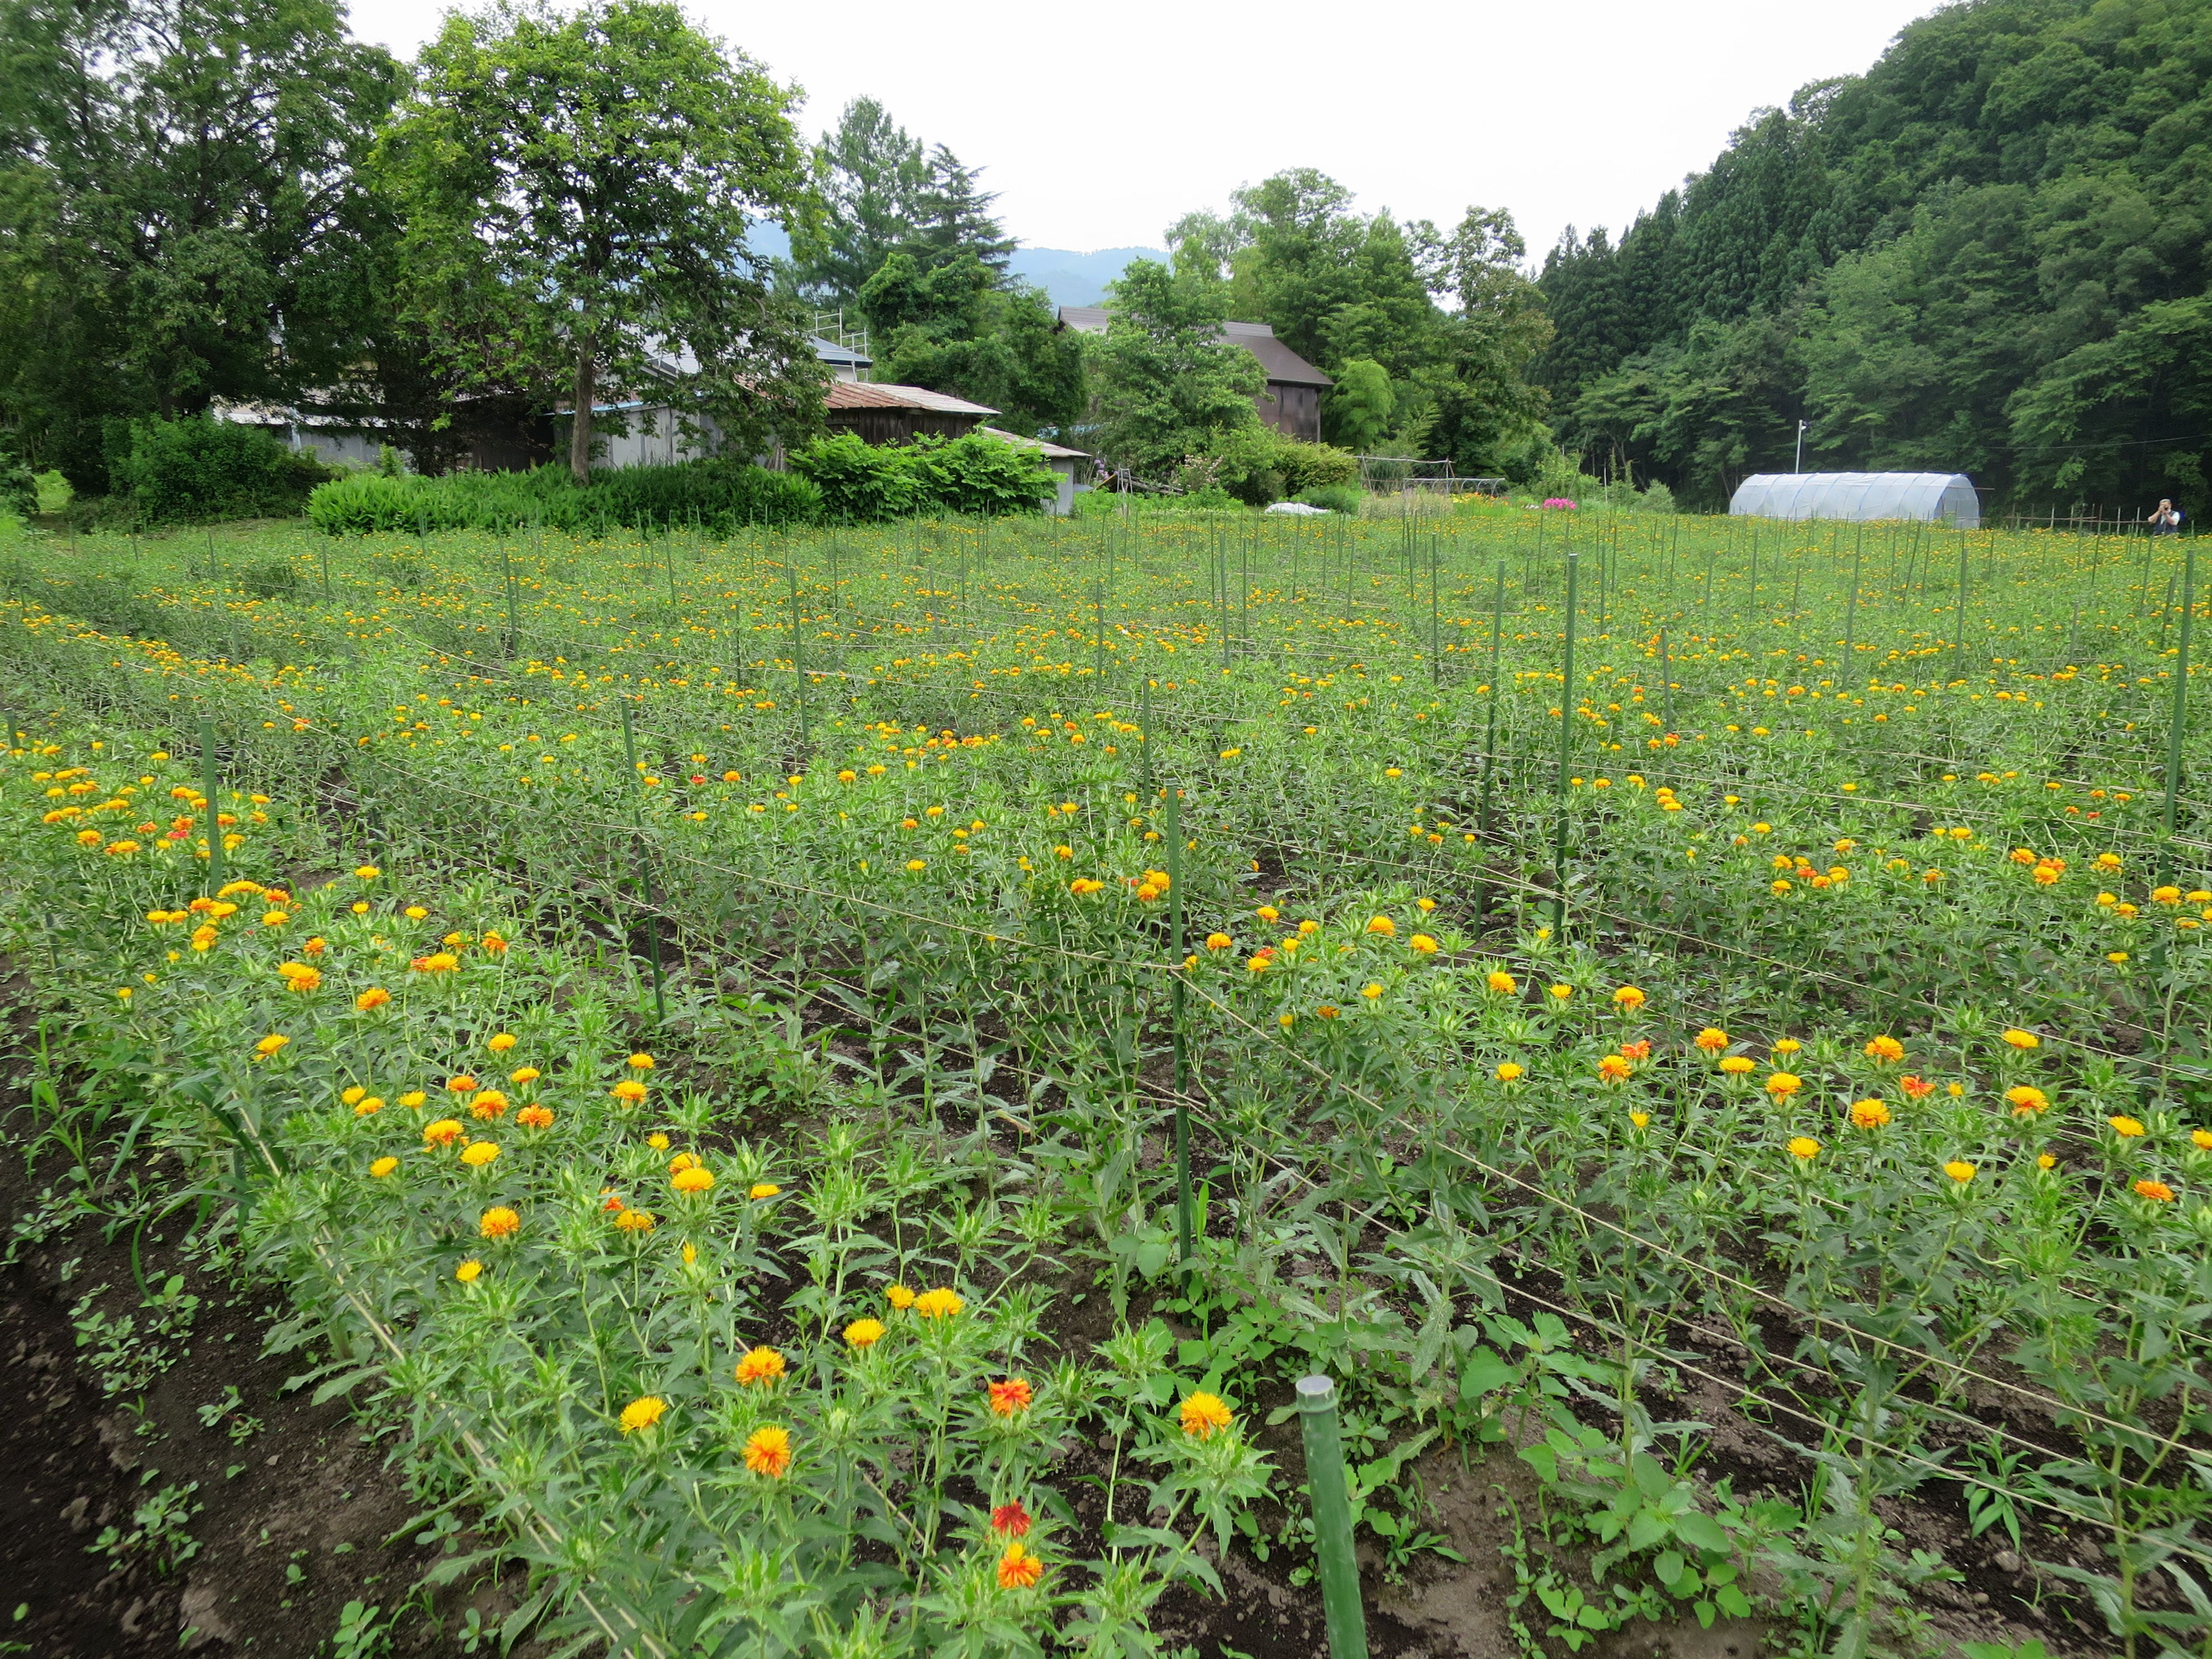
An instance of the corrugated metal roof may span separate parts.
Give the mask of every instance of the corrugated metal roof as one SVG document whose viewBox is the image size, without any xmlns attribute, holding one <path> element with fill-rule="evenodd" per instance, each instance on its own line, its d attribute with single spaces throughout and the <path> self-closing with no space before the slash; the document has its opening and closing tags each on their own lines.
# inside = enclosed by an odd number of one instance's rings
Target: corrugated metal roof
<svg viewBox="0 0 2212 1659">
<path fill-rule="evenodd" d="M 1000 412 L 994 409 L 920 387 L 892 384 L 834 381 L 827 390 L 827 407 L 830 410 L 877 408 L 912 408 L 942 413 L 986 416 Z"/>
<path fill-rule="evenodd" d="M 984 425 L 979 430 L 1019 447 L 1037 449 L 1048 459 L 1090 459 L 1089 453 L 1054 444 L 1048 441 Z"/>
<path fill-rule="evenodd" d="M 816 357 L 825 363 L 838 364 L 863 368 L 872 366 L 872 358 L 857 349 L 832 342 L 819 336 L 810 336 L 809 343 Z"/>
<path fill-rule="evenodd" d="M 1261 363 L 1270 382 L 1327 387 L 1333 386 L 1333 379 L 1303 358 L 1276 337 L 1270 325 L 1231 320 L 1221 325 L 1221 337 L 1249 349 Z M 1080 332 L 1102 333 L 1107 331 L 1111 308 L 1100 307 L 1061 307 L 1057 313 L 1060 323 Z"/>
</svg>

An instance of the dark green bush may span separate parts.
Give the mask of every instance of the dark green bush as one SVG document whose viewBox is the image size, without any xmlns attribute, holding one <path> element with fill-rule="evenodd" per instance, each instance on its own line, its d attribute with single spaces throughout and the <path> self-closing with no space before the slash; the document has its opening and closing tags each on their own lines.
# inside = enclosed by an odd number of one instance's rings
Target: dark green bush
<svg viewBox="0 0 2212 1659">
<path fill-rule="evenodd" d="M 825 517 L 834 521 L 854 522 L 874 521 L 902 515 L 915 505 L 916 490 L 909 450 L 870 445 L 851 432 L 823 437 L 790 457 L 792 471 L 811 482 L 820 492 Z"/>
<path fill-rule="evenodd" d="M 38 486 L 35 476 L 27 463 L 0 449 L 0 514 L 10 514 L 27 521 L 39 512 Z"/>
<path fill-rule="evenodd" d="M 664 529 L 694 524 L 721 534 L 754 524 L 807 523 L 820 513 L 820 496 L 807 480 L 733 460 L 706 459 L 667 465 L 610 469 L 580 488 L 564 468 L 549 465 L 524 472 L 456 474 L 441 477 L 363 472 L 316 489 L 307 507 L 311 521 L 329 534 L 465 529 L 510 530 L 537 524 L 568 532 L 592 533 L 620 526 Z"/>
<path fill-rule="evenodd" d="M 1315 489 L 1357 483 L 1359 461 L 1352 453 L 1327 445 L 1305 442 L 1257 422 L 1220 434 L 1212 453 L 1218 464 L 1215 471 L 1221 487 L 1249 505 L 1263 507 L 1285 496 L 1299 497 Z"/>
<path fill-rule="evenodd" d="M 110 496 L 128 503 L 135 516 L 146 522 L 202 521 L 220 519 L 296 514 L 313 489 L 335 475 L 313 454 L 290 451 L 268 434 L 253 428 L 204 416 L 171 421 L 144 419 L 131 422 L 110 445 Z"/>
<path fill-rule="evenodd" d="M 925 439 L 910 450 L 920 509 L 963 516 L 989 516 L 1038 511 L 1056 492 L 1058 483 L 1036 452 L 980 432 L 970 432 L 946 443 Z"/>
<path fill-rule="evenodd" d="M 1035 451 L 978 431 L 949 441 L 932 435 L 907 447 L 872 446 L 848 432 L 820 439 L 791 457 L 793 471 L 812 480 L 821 490 L 825 517 L 840 521 L 876 521 L 909 513 L 963 516 L 988 516 L 1038 511 L 1056 492 L 1057 482 Z"/>
</svg>

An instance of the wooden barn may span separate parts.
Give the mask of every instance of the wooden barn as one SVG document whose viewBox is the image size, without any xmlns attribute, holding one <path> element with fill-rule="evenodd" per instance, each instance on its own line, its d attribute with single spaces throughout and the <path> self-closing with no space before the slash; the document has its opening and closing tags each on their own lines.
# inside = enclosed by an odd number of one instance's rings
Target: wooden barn
<svg viewBox="0 0 2212 1659">
<path fill-rule="evenodd" d="M 1266 390 L 1254 398 L 1255 409 L 1263 422 L 1292 437 L 1317 443 L 1321 440 L 1320 397 L 1334 384 L 1331 377 L 1308 362 L 1276 337 L 1270 325 L 1229 320 L 1221 325 L 1222 337 L 1249 350 L 1260 362 L 1267 376 Z M 1060 307 L 1057 315 L 1065 326 L 1084 332 L 1105 333 L 1110 310 L 1097 307 Z"/>
<path fill-rule="evenodd" d="M 826 422 L 830 432 L 853 432 L 872 445 L 906 444 L 927 433 L 954 439 L 973 430 L 996 410 L 945 394 L 909 386 L 837 380 L 826 389 Z"/>
</svg>

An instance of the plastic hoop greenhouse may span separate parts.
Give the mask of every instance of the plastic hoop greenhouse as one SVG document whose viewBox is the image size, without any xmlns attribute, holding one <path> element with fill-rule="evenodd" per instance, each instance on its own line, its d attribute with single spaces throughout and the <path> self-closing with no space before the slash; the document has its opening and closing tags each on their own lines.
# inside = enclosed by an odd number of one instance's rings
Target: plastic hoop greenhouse
<svg viewBox="0 0 2212 1659">
<path fill-rule="evenodd" d="M 1818 520 L 1849 521 L 1903 520 L 1948 524 L 1962 528 L 1978 528 L 1980 519 L 1978 500 L 1971 479 L 1964 474 L 1841 472 L 1753 475 L 1740 485 L 1729 501 L 1730 514 L 1796 520 Z"/>
</svg>

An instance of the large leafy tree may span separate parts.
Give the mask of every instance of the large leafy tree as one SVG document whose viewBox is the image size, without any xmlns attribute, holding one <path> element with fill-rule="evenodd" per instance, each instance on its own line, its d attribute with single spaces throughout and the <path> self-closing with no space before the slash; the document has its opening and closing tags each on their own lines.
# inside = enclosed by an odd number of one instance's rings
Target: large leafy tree
<svg viewBox="0 0 2212 1659">
<path fill-rule="evenodd" d="M 1431 449 L 1467 476 L 1527 477 L 1549 449 L 1550 434 L 1543 422 L 1549 399 L 1528 378 L 1532 363 L 1551 339 L 1553 328 L 1541 293 L 1522 269 L 1526 248 L 1509 212 L 1470 206 L 1454 232 L 1437 250 L 1433 269 L 1456 303 L 1443 328 L 1447 372 L 1434 383 L 1434 409 L 1429 434 Z"/>
<path fill-rule="evenodd" d="M 1175 270 L 1185 278 L 1217 286 L 1226 316 L 1268 324 L 1285 343 L 1340 381 L 1323 409 L 1325 435 L 1364 448 L 1389 440 L 1416 447 L 1425 441 L 1438 390 L 1449 375 L 1449 347 L 1434 289 L 1440 237 L 1432 225 L 1356 211 L 1350 190 L 1316 169 L 1297 167 L 1235 191 L 1227 214 L 1202 210 L 1186 215 L 1167 231 Z"/>
<path fill-rule="evenodd" d="M 0 0 L 0 420 L 40 465 L 60 465 L 82 488 L 102 486 L 101 427 L 106 416 L 194 413 L 216 400 L 283 399 L 327 376 L 356 349 L 365 308 L 374 313 L 380 297 L 352 280 L 368 222 L 354 170 L 398 83 L 398 68 L 384 52 L 347 39 L 340 11 L 327 0 L 264 0 L 237 6 L 198 0 Z"/>
<path fill-rule="evenodd" d="M 668 396 L 715 422 L 732 446 L 750 448 L 775 431 L 788 438 L 819 420 L 821 373 L 794 303 L 779 298 L 744 237 L 757 217 L 799 217 L 810 202 L 805 155 L 791 120 L 799 94 L 692 27 L 676 6 L 653 0 L 595 0 L 569 15 L 503 3 L 480 15 L 455 15 L 422 55 L 416 84 L 379 149 L 380 179 L 405 217 L 404 299 L 466 391 L 496 392 L 566 384 L 574 412 L 568 465 L 580 479 L 590 468 L 595 404 L 602 394 Z"/>
<path fill-rule="evenodd" d="M 1080 416 L 1085 403 L 1081 346 L 1074 335 L 1058 327 L 1050 303 L 1041 289 L 1006 282 L 969 251 L 933 265 L 925 264 L 926 251 L 903 248 L 889 256 L 860 292 L 860 302 L 875 333 L 875 374 L 883 380 L 946 392 L 996 408 L 1006 426 L 1034 434 L 1041 428 L 1063 429 Z"/>
<path fill-rule="evenodd" d="M 1222 434 L 1258 422 L 1251 399 L 1264 386 L 1264 374 L 1251 354 L 1220 337 L 1225 299 L 1221 283 L 1139 258 L 1130 263 L 1115 285 L 1109 329 L 1093 349 L 1099 441 L 1108 458 L 1141 474 L 1163 477 L 1190 456 L 1208 452 Z"/>
</svg>

